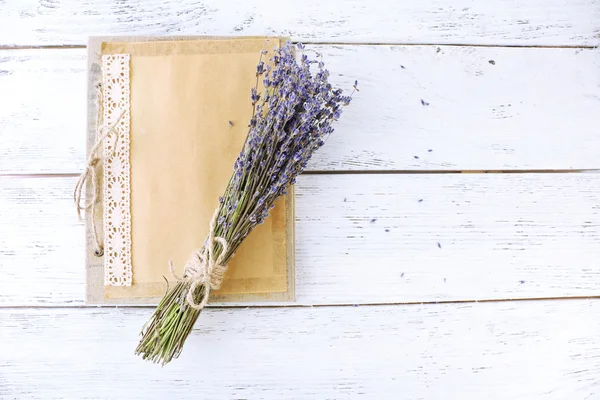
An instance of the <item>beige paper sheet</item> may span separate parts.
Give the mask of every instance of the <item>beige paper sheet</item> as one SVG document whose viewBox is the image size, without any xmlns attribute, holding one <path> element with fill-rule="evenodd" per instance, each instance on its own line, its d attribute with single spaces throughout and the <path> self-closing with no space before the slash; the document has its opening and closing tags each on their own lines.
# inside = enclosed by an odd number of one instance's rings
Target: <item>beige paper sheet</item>
<svg viewBox="0 0 600 400">
<path fill-rule="evenodd" d="M 252 39 L 139 42 L 108 42 L 102 44 L 102 54 L 127 53 L 131 55 L 131 196 L 133 285 L 129 287 L 105 287 L 105 298 L 160 297 L 166 290 L 165 277 L 173 281 L 168 272 L 168 261 L 172 259 L 179 275 L 193 249 L 201 246 L 207 234 L 209 221 L 232 172 L 232 167 L 244 141 L 251 112 L 249 94 L 256 81 L 255 70 L 259 52 L 265 45 L 265 38 Z M 288 291 L 287 272 L 286 226 L 290 221 L 285 197 L 279 201 L 271 216 L 246 239 L 231 262 L 222 288 L 212 299 L 226 298 L 228 294 L 283 292 Z M 279 45 L 279 40 L 271 38 L 266 48 Z"/>
</svg>

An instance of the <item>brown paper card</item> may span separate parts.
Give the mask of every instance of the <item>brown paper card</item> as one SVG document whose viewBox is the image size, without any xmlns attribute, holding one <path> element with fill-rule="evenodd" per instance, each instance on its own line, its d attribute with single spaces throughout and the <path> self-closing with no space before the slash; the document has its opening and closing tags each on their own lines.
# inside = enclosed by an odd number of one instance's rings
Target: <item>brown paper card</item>
<svg viewBox="0 0 600 400">
<path fill-rule="evenodd" d="M 179 275 L 183 273 L 183 266 L 193 250 L 201 246 L 206 236 L 210 219 L 226 186 L 233 169 L 233 164 L 243 144 L 252 110 L 249 100 L 250 88 L 256 84 L 255 69 L 260 50 L 264 47 L 268 49 L 279 46 L 279 39 L 246 38 L 238 39 L 156 41 L 152 42 L 108 41 L 102 43 L 101 54 L 130 53 L 131 108 L 130 153 L 131 177 L 131 222 L 133 285 L 129 287 L 103 287 L 105 300 L 152 299 L 154 303 L 166 292 L 165 278 L 174 282 L 168 271 L 168 261 L 172 260 Z M 293 245 L 290 241 L 290 227 L 293 233 L 293 195 L 279 200 L 270 217 L 249 235 L 230 262 L 224 283 L 220 291 L 211 293 L 211 299 L 242 301 L 246 299 L 271 299 L 290 300 L 290 269 L 293 264 Z"/>
</svg>

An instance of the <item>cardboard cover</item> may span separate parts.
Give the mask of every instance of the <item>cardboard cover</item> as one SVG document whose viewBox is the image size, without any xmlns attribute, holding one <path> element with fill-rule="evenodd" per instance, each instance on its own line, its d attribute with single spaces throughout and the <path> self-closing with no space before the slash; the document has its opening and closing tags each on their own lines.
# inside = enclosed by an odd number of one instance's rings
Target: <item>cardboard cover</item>
<svg viewBox="0 0 600 400">
<path fill-rule="evenodd" d="M 96 303 L 155 304 L 166 291 L 165 278 L 174 283 L 168 271 L 168 261 L 172 260 L 180 276 L 191 251 L 201 246 L 207 234 L 210 219 L 230 178 L 235 160 L 244 142 L 252 109 L 249 98 L 250 90 L 256 83 L 256 66 L 261 49 L 271 49 L 280 45 L 279 38 L 214 38 L 149 41 L 130 37 L 91 40 L 90 52 L 97 51 L 91 58 L 90 85 L 102 54 L 130 53 L 131 123 L 130 135 L 132 268 L 134 284 L 130 287 L 104 286 L 97 259 L 88 247 L 88 302 Z M 231 261 L 221 290 L 210 293 L 212 301 L 293 300 L 293 193 L 279 200 L 268 219 L 248 236 Z M 102 216 L 96 215 L 100 224 Z"/>
</svg>

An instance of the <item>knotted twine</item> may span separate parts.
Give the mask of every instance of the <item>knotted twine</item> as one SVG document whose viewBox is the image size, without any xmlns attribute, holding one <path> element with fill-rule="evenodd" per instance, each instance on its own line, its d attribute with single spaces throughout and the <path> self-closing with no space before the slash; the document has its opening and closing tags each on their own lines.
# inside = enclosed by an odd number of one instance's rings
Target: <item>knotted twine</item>
<svg viewBox="0 0 600 400">
<path fill-rule="evenodd" d="M 184 266 L 184 274 L 183 278 L 179 278 L 175 273 L 172 261 L 169 261 L 169 268 L 173 277 L 179 281 L 191 281 L 191 285 L 186 296 L 186 300 L 189 306 L 197 310 L 203 309 L 207 304 L 211 290 L 218 290 L 221 286 L 228 266 L 224 263 L 225 257 L 229 247 L 227 241 L 222 237 L 215 237 L 215 228 L 219 213 L 219 208 L 217 208 L 210 223 L 208 236 L 203 247 L 194 251 L 189 259 Z M 200 301 L 196 302 L 194 298 L 194 292 L 200 284 L 204 287 L 203 295 Z M 215 247 L 216 243 L 220 244 L 221 250 L 218 256 L 215 255 Z"/>
<path fill-rule="evenodd" d="M 79 219 L 82 220 L 81 211 L 91 210 L 92 220 L 92 231 L 94 240 L 95 248 L 94 254 L 99 257 L 103 255 L 104 250 L 99 238 L 94 218 L 96 205 L 100 197 L 99 184 L 96 169 L 97 165 L 112 157 L 115 154 L 119 138 L 119 132 L 117 126 L 121 120 L 126 110 L 123 110 L 119 116 L 113 124 L 100 124 L 102 117 L 102 92 L 99 85 L 97 99 L 98 111 L 96 125 L 96 132 L 97 140 L 91 150 L 86 163 L 86 167 L 80 176 L 74 189 L 73 195 L 74 201 Z M 92 189 L 92 198 L 82 205 L 81 202 L 82 195 L 87 179 L 91 179 Z M 108 154 L 103 154 L 101 147 L 105 140 L 112 134 L 116 135 L 112 151 Z"/>
</svg>

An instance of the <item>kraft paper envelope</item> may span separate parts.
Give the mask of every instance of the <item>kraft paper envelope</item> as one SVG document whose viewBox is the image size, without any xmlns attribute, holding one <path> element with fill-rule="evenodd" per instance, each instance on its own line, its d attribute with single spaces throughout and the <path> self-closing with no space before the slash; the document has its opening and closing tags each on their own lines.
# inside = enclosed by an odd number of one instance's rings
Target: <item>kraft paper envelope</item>
<svg viewBox="0 0 600 400">
<path fill-rule="evenodd" d="M 172 259 L 178 276 L 182 275 L 184 265 L 194 249 L 201 247 L 207 234 L 210 220 L 233 171 L 233 164 L 244 143 L 252 110 L 249 98 L 250 90 L 256 83 L 256 65 L 262 48 L 269 50 L 280 45 L 281 38 L 247 38 L 175 38 L 167 40 L 127 37 L 123 38 L 96 38 L 90 40 L 90 88 L 98 78 L 98 61 L 103 54 L 130 54 L 130 155 L 132 286 L 104 286 L 101 258 L 95 257 L 88 245 L 88 299 L 89 303 L 156 304 L 167 288 L 165 277 L 172 284 L 174 280 L 168 269 L 168 261 Z M 248 236 L 231 261 L 222 288 L 210 294 L 213 301 L 280 300 L 293 300 L 293 223 L 293 192 L 278 201 L 269 218 Z M 96 215 L 96 221 L 101 225 L 101 215 Z"/>
</svg>

